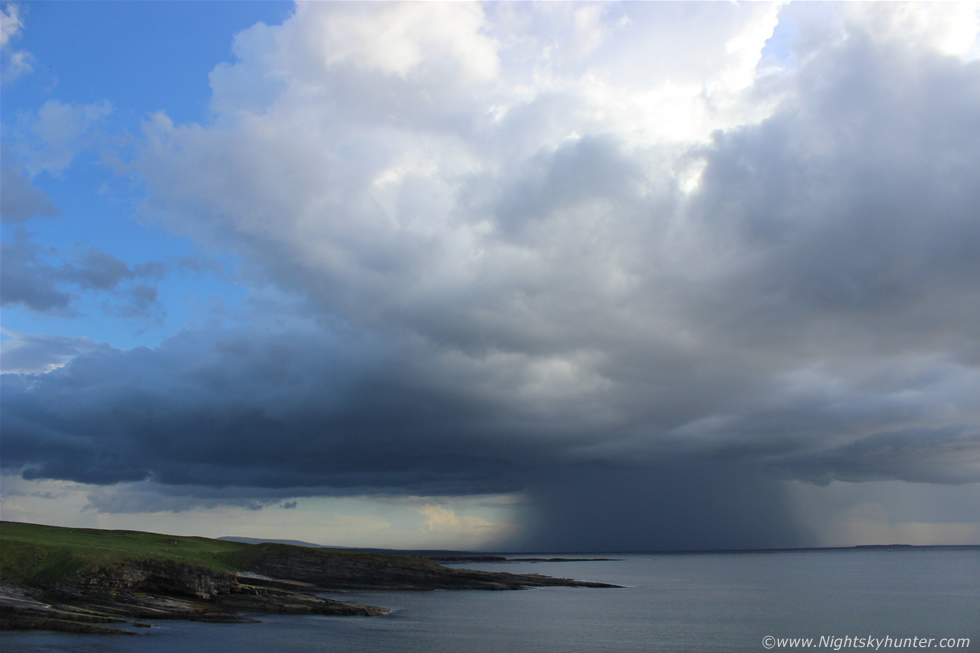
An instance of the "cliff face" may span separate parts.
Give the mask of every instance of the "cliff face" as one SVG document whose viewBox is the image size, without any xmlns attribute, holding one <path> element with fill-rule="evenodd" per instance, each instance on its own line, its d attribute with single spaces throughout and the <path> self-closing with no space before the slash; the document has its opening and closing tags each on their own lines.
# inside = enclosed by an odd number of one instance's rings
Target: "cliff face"
<svg viewBox="0 0 980 653">
<path fill-rule="evenodd" d="M 235 575 L 171 561 L 150 559 L 136 559 L 125 563 L 105 566 L 90 564 L 64 578 L 60 583 L 63 588 L 83 593 L 98 591 L 107 592 L 124 591 L 194 597 L 205 600 L 233 593 L 238 585 Z"/>
<path fill-rule="evenodd" d="M 129 623 L 133 626 L 146 625 L 132 620 L 169 619 L 237 623 L 255 621 L 240 615 L 239 611 L 272 613 L 377 616 L 388 612 L 380 607 L 349 604 L 316 595 L 317 588 L 309 584 L 287 580 L 239 578 L 235 575 L 173 561 L 154 559 L 131 559 L 107 565 L 90 564 L 57 580 L 36 579 L 25 585 L 3 584 L 0 588 L 0 629 L 39 629 L 81 633 L 132 634 L 119 628 Z"/>
<path fill-rule="evenodd" d="M 5 522 L 0 537 L 0 628 L 53 629 L 74 632 L 127 632 L 109 624 L 141 619 L 183 619 L 231 622 L 250 621 L 237 612 L 375 616 L 388 612 L 380 607 L 348 604 L 320 596 L 323 591 L 350 589 L 419 590 L 444 589 L 474 589 L 497 590 L 547 586 L 611 587 L 603 584 L 553 578 L 532 574 L 513 574 L 449 568 L 432 561 L 411 557 L 333 551 L 278 544 L 250 544 L 126 531 L 100 531 L 93 529 L 70 529 Z"/>
</svg>

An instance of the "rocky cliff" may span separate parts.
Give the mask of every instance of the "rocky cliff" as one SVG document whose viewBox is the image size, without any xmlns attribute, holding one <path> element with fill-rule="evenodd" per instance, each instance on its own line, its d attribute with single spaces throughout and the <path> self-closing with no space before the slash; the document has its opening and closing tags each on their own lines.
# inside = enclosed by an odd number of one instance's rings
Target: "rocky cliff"
<svg viewBox="0 0 980 653">
<path fill-rule="evenodd" d="M 613 587 L 605 584 L 527 574 L 513 574 L 450 568 L 429 560 L 410 557 L 334 551 L 281 544 L 249 544 L 121 531 L 100 531 L 88 529 L 62 529 L 4 522 L 1 543 L 0 629 L 61 629 L 72 632 L 133 633 L 120 625 L 139 626 L 144 619 L 183 619 L 232 622 L 253 621 L 241 616 L 240 612 L 377 616 L 387 613 L 383 607 L 347 604 L 321 595 L 334 590 L 361 589 L 407 590 L 460 589 L 500 590 L 550 586 Z"/>
<path fill-rule="evenodd" d="M 207 600 L 234 593 L 238 586 L 236 575 L 168 560 L 148 559 L 134 559 L 122 564 L 104 565 L 90 564 L 52 584 L 64 590 L 80 593 L 128 591 L 132 592 L 194 597 Z"/>
</svg>

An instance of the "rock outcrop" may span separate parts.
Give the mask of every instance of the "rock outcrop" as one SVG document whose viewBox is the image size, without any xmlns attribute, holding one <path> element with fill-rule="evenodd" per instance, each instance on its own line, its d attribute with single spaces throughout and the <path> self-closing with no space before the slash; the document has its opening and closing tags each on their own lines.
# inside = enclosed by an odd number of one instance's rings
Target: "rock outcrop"
<svg viewBox="0 0 980 653">
<path fill-rule="evenodd" d="M 138 559 L 126 563 L 102 566 L 88 565 L 64 578 L 60 583 L 65 590 L 83 592 L 104 592 L 123 591 L 194 597 L 206 600 L 235 592 L 238 584 L 234 574 L 220 572 L 168 560 Z"/>
<path fill-rule="evenodd" d="M 502 590 L 550 586 L 570 586 L 600 588 L 615 587 L 607 584 L 549 577 L 536 574 L 517 574 L 479 571 L 447 567 L 430 560 L 397 556 L 353 554 L 328 550 L 303 548 L 274 544 L 255 545 L 262 551 L 245 568 L 248 572 L 275 578 L 286 578 L 307 583 L 322 589 L 389 589 L 408 590 L 463 589 Z"/>
</svg>

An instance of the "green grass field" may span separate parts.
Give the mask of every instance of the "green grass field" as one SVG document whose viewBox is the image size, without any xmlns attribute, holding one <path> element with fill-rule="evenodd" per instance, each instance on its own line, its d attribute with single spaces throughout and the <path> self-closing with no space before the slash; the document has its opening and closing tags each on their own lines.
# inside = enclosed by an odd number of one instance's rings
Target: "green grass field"
<svg viewBox="0 0 980 653">
<path fill-rule="evenodd" d="M 66 528 L 11 522 L 0 522 L 0 580 L 22 582 L 33 579 L 53 579 L 65 576 L 89 564 L 111 566 L 131 560 L 148 558 L 174 561 L 218 571 L 235 571 L 252 556 L 260 554 L 255 545 L 196 537 L 185 537 L 133 531 Z"/>
<path fill-rule="evenodd" d="M 265 556 L 291 550 L 301 551 L 306 555 L 318 555 L 334 561 L 339 557 L 359 560 L 360 565 L 375 563 L 384 566 L 401 557 L 397 556 L 343 550 L 315 549 L 271 542 L 258 544 L 134 531 L 57 527 L 6 521 L 0 523 L 0 580 L 17 583 L 60 579 L 88 565 L 106 568 L 137 560 L 171 561 L 219 572 L 238 572 Z M 416 568 L 418 560 L 411 562 Z"/>
</svg>

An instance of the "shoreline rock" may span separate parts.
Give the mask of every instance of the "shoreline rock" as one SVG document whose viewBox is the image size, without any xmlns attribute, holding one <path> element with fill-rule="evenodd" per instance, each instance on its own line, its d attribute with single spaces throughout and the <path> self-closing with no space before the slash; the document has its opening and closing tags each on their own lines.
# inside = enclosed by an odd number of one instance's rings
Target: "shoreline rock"
<svg viewBox="0 0 980 653">
<path fill-rule="evenodd" d="M 0 630 L 47 630 L 91 634 L 137 634 L 121 627 L 147 627 L 141 620 L 170 619 L 227 623 L 253 623 L 257 621 L 239 613 L 304 614 L 356 616 L 384 616 L 390 611 L 382 607 L 347 603 L 318 595 L 343 590 L 407 590 L 462 589 L 507 590 L 554 586 L 610 588 L 614 585 L 528 574 L 517 574 L 449 568 L 427 560 L 389 556 L 353 557 L 321 551 L 309 555 L 301 550 L 273 550 L 255 560 L 242 574 L 213 571 L 171 561 L 137 560 L 111 567 L 89 566 L 55 582 L 36 582 L 26 587 L 7 583 L 0 587 Z"/>
<path fill-rule="evenodd" d="M 431 560 L 414 557 L 312 548 L 276 543 L 247 544 L 192 537 L 137 532 L 63 528 L 2 521 L 3 566 L 0 570 L 0 630 L 43 629 L 85 633 L 136 634 L 132 629 L 144 628 L 146 619 L 176 619 L 228 623 L 256 622 L 240 613 L 305 614 L 361 616 L 381 616 L 389 613 L 384 607 L 349 604 L 322 595 L 349 590 L 440 590 L 463 589 L 506 590 L 554 586 L 608 588 L 614 585 L 528 574 L 482 571 L 443 566 Z"/>
</svg>

